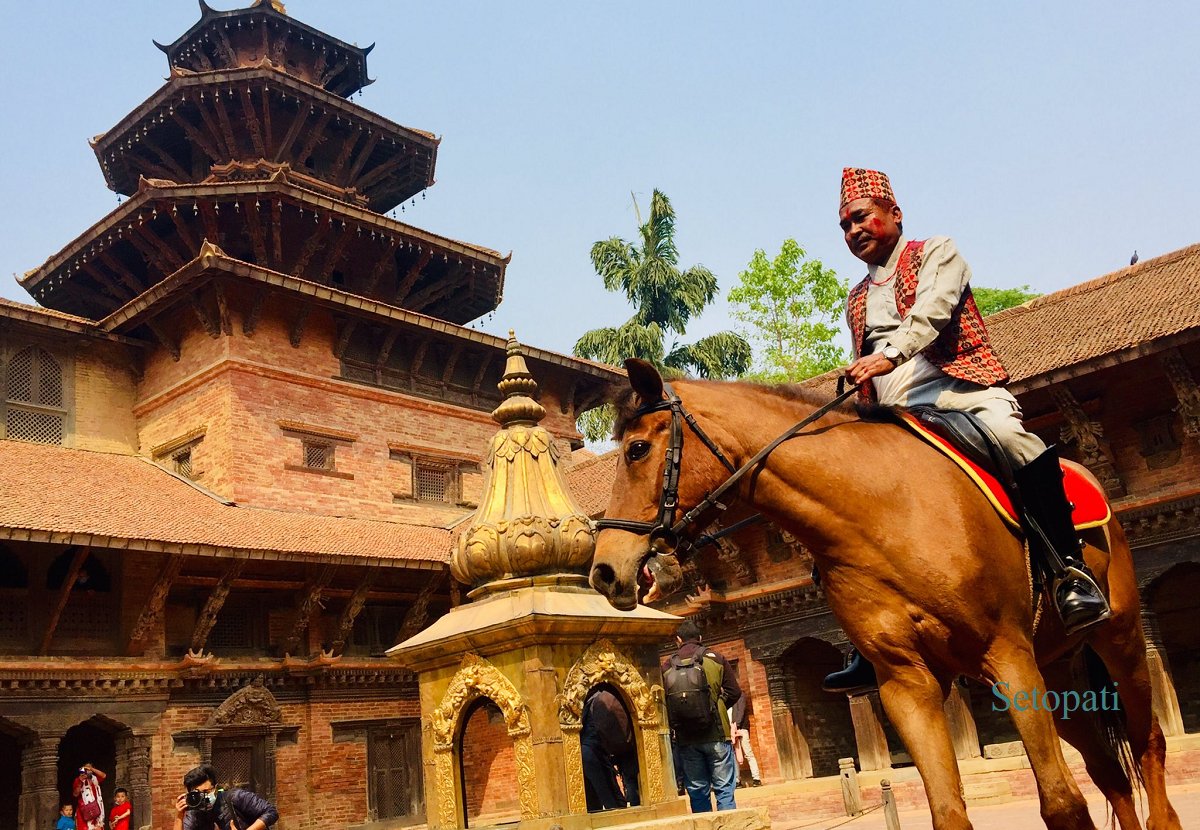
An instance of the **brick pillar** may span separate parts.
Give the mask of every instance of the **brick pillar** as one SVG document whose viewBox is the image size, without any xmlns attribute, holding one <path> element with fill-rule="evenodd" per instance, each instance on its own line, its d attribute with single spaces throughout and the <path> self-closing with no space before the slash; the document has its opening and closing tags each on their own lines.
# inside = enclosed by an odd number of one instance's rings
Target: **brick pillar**
<svg viewBox="0 0 1200 830">
<path fill-rule="evenodd" d="M 792 689 L 788 671 L 777 660 L 763 661 L 767 677 L 772 723 L 776 744 L 776 752 L 779 762 L 781 776 L 786 780 L 812 777 L 813 772 L 811 757 L 806 739 L 797 726 L 792 708 L 795 695 Z"/>
<path fill-rule="evenodd" d="M 963 759 L 981 757 L 980 742 L 970 705 L 969 691 L 956 681 L 951 684 L 950 692 L 944 703 L 944 708 L 948 721 L 957 759 Z"/>
<path fill-rule="evenodd" d="M 1185 734 L 1180 706 L 1158 624 L 1156 612 L 1144 607 L 1141 612 L 1143 629 L 1147 647 L 1147 659 L 1152 689 L 1152 707 L 1165 736 L 1171 736 Z"/>
<path fill-rule="evenodd" d="M 849 704 L 858 752 L 859 767 L 861 771 L 887 769 L 891 767 L 890 751 L 882 724 L 882 710 L 878 692 L 871 692 L 850 697 Z"/>
<path fill-rule="evenodd" d="M 34 740 L 23 747 L 21 756 L 22 786 L 19 807 L 19 830 L 43 830 L 53 827 L 59 815 L 59 794 L 57 789 L 58 735 L 48 735 Z"/>
<path fill-rule="evenodd" d="M 125 732 L 116 739 L 116 770 L 117 780 L 127 791 L 132 809 L 130 827 L 134 829 L 152 826 L 153 820 L 153 796 L 150 783 L 152 739 L 150 735 L 139 735 L 132 732 Z"/>
</svg>

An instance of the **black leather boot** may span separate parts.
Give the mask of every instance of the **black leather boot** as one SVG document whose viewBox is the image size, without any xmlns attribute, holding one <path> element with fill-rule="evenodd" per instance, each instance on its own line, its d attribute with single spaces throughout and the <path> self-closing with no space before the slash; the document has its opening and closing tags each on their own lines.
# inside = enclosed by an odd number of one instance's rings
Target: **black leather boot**
<svg viewBox="0 0 1200 830">
<path fill-rule="evenodd" d="M 845 668 L 840 671 L 827 675 L 823 682 L 823 690 L 829 692 L 840 692 L 850 694 L 860 694 L 877 688 L 878 684 L 876 673 L 872 664 L 856 649 L 852 649 L 850 658 Z"/>
<path fill-rule="evenodd" d="M 1067 500 L 1063 485 L 1063 477 L 1056 449 L 1052 446 L 1035 459 L 1016 471 L 1014 476 L 1022 502 L 1024 523 L 1031 547 L 1031 553 L 1047 576 L 1047 584 L 1068 635 L 1072 635 L 1104 621 L 1111 616 L 1111 608 L 1081 556 L 1081 542 L 1071 520 L 1072 507 Z"/>
</svg>

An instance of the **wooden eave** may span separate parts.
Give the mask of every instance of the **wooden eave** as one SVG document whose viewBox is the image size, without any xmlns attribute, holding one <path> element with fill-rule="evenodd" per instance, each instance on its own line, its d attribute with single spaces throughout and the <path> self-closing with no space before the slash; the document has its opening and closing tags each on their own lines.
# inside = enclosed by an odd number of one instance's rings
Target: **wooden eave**
<svg viewBox="0 0 1200 830">
<path fill-rule="evenodd" d="M 512 256 L 502 256 L 496 251 L 443 237 L 397 221 L 376 213 L 277 179 L 270 180 L 199 184 L 161 185 L 147 185 L 120 206 L 79 236 L 42 265 L 16 279 L 31 294 L 44 282 L 56 276 L 56 272 L 87 252 L 94 254 L 107 248 L 102 242 L 101 237 L 128 224 L 132 216 L 158 201 L 200 199 L 213 201 L 225 196 L 230 200 L 273 194 L 286 196 L 311 208 L 319 208 L 333 213 L 341 220 L 354 222 L 459 256 L 498 268 L 500 272 L 500 283 L 497 288 L 497 303 L 502 290 L 504 271 Z"/>
<path fill-rule="evenodd" d="M 265 20 L 273 20 L 315 40 L 325 41 L 330 47 L 342 50 L 358 57 L 360 70 L 354 84 L 347 88 L 345 94 L 351 94 L 374 82 L 367 75 L 366 58 L 374 48 L 374 44 L 364 47 L 359 47 L 330 35 L 276 10 L 268 3 L 256 3 L 249 7 L 223 11 L 213 9 L 203 0 L 199 0 L 202 15 L 200 19 L 169 45 L 151 41 L 167 56 L 169 65 L 173 67 L 180 51 L 217 21 L 262 15 Z"/>
<path fill-rule="evenodd" d="M 458 325 L 433 317 L 393 306 L 241 261 L 222 254 L 214 246 L 208 246 L 202 254 L 143 294 L 111 314 L 98 324 L 104 331 L 128 332 L 170 307 L 175 301 L 184 299 L 199 286 L 221 276 L 232 276 L 251 282 L 284 290 L 296 296 L 308 298 L 332 310 L 377 321 L 398 324 L 415 332 L 434 332 L 449 338 L 472 343 L 506 353 L 507 339 Z M 527 358 L 583 374 L 606 384 L 624 382 L 625 372 L 615 368 L 546 350 L 523 345 Z"/>
<path fill-rule="evenodd" d="M 1056 368 L 1050 371 L 1012 381 L 1006 387 L 1013 395 L 1022 395 L 1037 389 L 1047 388 L 1069 380 L 1084 377 L 1098 371 L 1134 361 L 1145 357 L 1200 340 L 1200 332 L 1194 329 L 1136 344 L 1124 349 L 1113 351 L 1078 362 Z"/>
<path fill-rule="evenodd" d="M 436 153 L 441 140 L 430 132 L 401 125 L 351 101 L 331 93 L 320 87 L 271 67 L 259 66 L 203 72 L 170 78 L 163 86 L 108 131 L 90 140 L 109 188 L 125 195 L 133 195 L 138 184 L 115 176 L 110 166 L 117 163 L 116 155 L 122 144 L 135 140 L 144 122 L 160 115 L 162 111 L 172 109 L 182 92 L 195 88 L 206 90 L 225 84 L 233 85 L 259 81 L 276 85 L 316 106 L 335 110 L 345 120 L 360 123 L 398 141 L 421 146 L 430 152 L 426 187 L 433 185 Z"/>
<path fill-rule="evenodd" d="M 96 322 L 58 312 L 0 300 L 0 320 L 11 320 L 41 328 L 48 328 L 80 336 L 88 337 L 140 347 L 146 345 L 143 341 L 101 329 Z"/>
</svg>

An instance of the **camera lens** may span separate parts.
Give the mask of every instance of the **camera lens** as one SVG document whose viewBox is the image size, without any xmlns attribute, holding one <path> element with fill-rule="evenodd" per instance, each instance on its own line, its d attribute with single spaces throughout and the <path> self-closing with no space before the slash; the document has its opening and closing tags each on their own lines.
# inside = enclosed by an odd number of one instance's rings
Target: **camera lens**
<svg viewBox="0 0 1200 830">
<path fill-rule="evenodd" d="M 201 807 L 206 802 L 205 794 L 197 790 L 191 790 L 186 795 L 186 806 L 193 809 Z"/>
</svg>

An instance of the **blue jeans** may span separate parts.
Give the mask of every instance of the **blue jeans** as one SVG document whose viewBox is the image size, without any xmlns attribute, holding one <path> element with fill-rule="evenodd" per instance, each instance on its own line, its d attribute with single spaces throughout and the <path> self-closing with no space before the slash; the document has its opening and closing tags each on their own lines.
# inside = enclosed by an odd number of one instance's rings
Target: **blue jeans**
<svg viewBox="0 0 1200 830">
<path fill-rule="evenodd" d="M 736 809 L 735 796 L 736 767 L 731 744 L 727 741 L 709 743 L 679 745 L 678 750 L 683 774 L 684 784 L 689 796 L 693 813 L 713 811 L 710 790 L 716 797 L 717 810 Z"/>
</svg>

